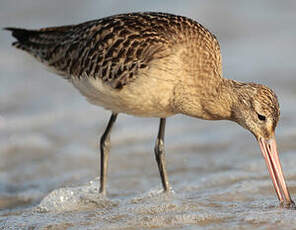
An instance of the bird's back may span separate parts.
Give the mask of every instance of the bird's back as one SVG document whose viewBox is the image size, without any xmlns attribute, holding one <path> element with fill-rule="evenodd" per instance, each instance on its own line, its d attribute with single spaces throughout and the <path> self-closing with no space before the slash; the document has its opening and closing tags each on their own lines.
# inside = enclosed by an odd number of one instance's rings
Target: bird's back
<svg viewBox="0 0 296 230">
<path fill-rule="evenodd" d="M 86 76 L 101 79 L 105 82 L 110 84 L 113 88 L 119 89 L 136 78 L 139 70 L 148 68 L 151 60 L 159 59 L 173 54 L 174 47 L 183 43 L 190 44 L 187 49 L 200 50 L 206 51 L 203 57 L 204 65 L 209 64 L 210 68 L 214 68 L 216 72 L 221 73 L 221 61 L 219 45 L 214 36 L 205 28 L 198 23 L 190 19 L 185 17 L 162 13 L 137 13 L 123 14 L 112 16 L 75 25 L 45 28 L 38 30 L 30 30 L 11 28 L 6 28 L 13 31 L 13 36 L 19 39 L 13 45 L 29 53 L 48 66 L 60 75 L 64 76 L 66 79 L 79 78 Z"/>
</svg>

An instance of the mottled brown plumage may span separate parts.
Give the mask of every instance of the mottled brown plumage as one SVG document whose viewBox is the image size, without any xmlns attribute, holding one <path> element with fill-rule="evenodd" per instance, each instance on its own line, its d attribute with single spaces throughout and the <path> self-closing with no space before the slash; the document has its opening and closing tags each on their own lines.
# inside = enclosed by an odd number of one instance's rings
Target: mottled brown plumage
<svg viewBox="0 0 296 230">
<path fill-rule="evenodd" d="M 107 128 L 101 140 L 101 185 L 100 192 L 105 194 L 105 183 L 109 146 L 109 135 L 118 113 L 125 113 L 138 116 L 153 117 L 160 117 L 160 126 L 155 149 L 155 154 L 165 192 L 169 190 L 169 185 L 165 166 L 163 141 L 164 137 L 165 117 L 180 113 L 194 117 L 211 120 L 219 120 L 224 119 L 234 121 L 254 134 L 259 143 L 273 181 L 276 192 L 281 203 L 288 207 L 294 206 L 286 186 L 277 154 L 274 132 L 279 119 L 279 106 L 277 98 L 273 91 L 265 86 L 253 83 L 243 83 L 223 78 L 220 48 L 215 36 L 200 24 L 189 18 L 163 13 L 138 13 L 122 14 L 87 22 L 81 24 L 32 30 L 9 28 L 18 41 L 14 42 L 14 46 L 27 52 L 72 83 L 87 99 L 90 103 L 105 107 L 113 112 Z"/>
<path fill-rule="evenodd" d="M 20 38 L 19 42 L 14 43 L 15 46 L 26 51 L 68 79 L 73 77 L 80 78 L 85 74 L 90 77 L 103 79 L 103 81 L 108 82 L 113 88 L 120 88 L 136 78 L 138 70 L 143 68 L 147 68 L 151 60 L 164 57 L 172 54 L 173 46 L 185 43 L 190 39 L 203 38 L 204 42 L 209 54 L 214 53 L 217 59 L 220 59 L 219 46 L 212 34 L 195 21 L 184 17 L 161 13 L 133 13 L 117 15 L 76 25 L 46 28 L 39 30 L 17 30 L 9 28 L 14 31 L 14 36 Z M 221 63 L 217 63 L 217 71 L 221 72 Z"/>
</svg>

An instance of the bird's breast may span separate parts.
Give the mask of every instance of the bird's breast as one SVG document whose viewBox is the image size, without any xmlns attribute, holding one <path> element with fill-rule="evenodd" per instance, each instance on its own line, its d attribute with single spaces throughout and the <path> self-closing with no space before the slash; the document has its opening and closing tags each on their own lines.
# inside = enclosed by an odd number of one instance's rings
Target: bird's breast
<svg viewBox="0 0 296 230">
<path fill-rule="evenodd" d="M 126 85 L 121 89 L 114 89 L 107 83 L 98 78 L 91 78 L 86 77 L 81 79 L 73 78 L 72 82 L 77 89 L 86 97 L 89 102 L 95 105 L 101 106 L 116 113 L 124 113 L 137 116 L 148 117 L 167 117 L 175 114 L 172 108 L 171 104 L 174 94 L 175 81 L 170 80 L 168 76 L 163 76 L 158 70 L 158 75 L 155 75 L 152 70 L 148 73 L 140 73 L 134 81 Z"/>
</svg>

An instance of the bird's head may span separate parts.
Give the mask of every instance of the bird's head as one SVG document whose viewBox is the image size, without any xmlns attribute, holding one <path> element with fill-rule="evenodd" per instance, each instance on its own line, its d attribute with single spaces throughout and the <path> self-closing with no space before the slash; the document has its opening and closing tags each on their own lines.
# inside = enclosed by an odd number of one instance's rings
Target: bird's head
<svg viewBox="0 0 296 230">
<path fill-rule="evenodd" d="M 269 88 L 263 85 L 252 83 L 248 83 L 246 84 L 241 84 L 237 87 L 238 91 L 236 103 L 232 110 L 232 119 L 242 126 L 250 131 L 256 138 L 258 142 L 274 185 L 278 198 L 283 206 L 296 208 L 294 202 L 291 200 L 289 192 L 286 185 L 279 159 L 275 137 L 274 133 L 280 116 L 280 112 L 278 100 L 276 94 Z"/>
<path fill-rule="evenodd" d="M 276 94 L 272 90 L 267 87 L 263 85 L 252 83 L 242 84 L 239 88 L 238 98 L 237 102 L 234 106 L 233 110 L 233 119 L 242 126 L 247 129 L 254 134 L 258 141 L 259 138 L 269 139 L 272 137 L 280 117 L 280 112 L 278 100 Z"/>
</svg>

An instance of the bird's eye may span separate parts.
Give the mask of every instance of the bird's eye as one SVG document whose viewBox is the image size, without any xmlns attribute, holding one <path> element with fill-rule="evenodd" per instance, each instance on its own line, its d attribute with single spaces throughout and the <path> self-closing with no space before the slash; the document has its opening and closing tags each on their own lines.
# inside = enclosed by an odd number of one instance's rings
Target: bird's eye
<svg viewBox="0 0 296 230">
<path fill-rule="evenodd" d="M 265 121 L 266 119 L 267 118 L 263 115 L 258 114 L 258 119 L 261 121 Z"/>
</svg>

